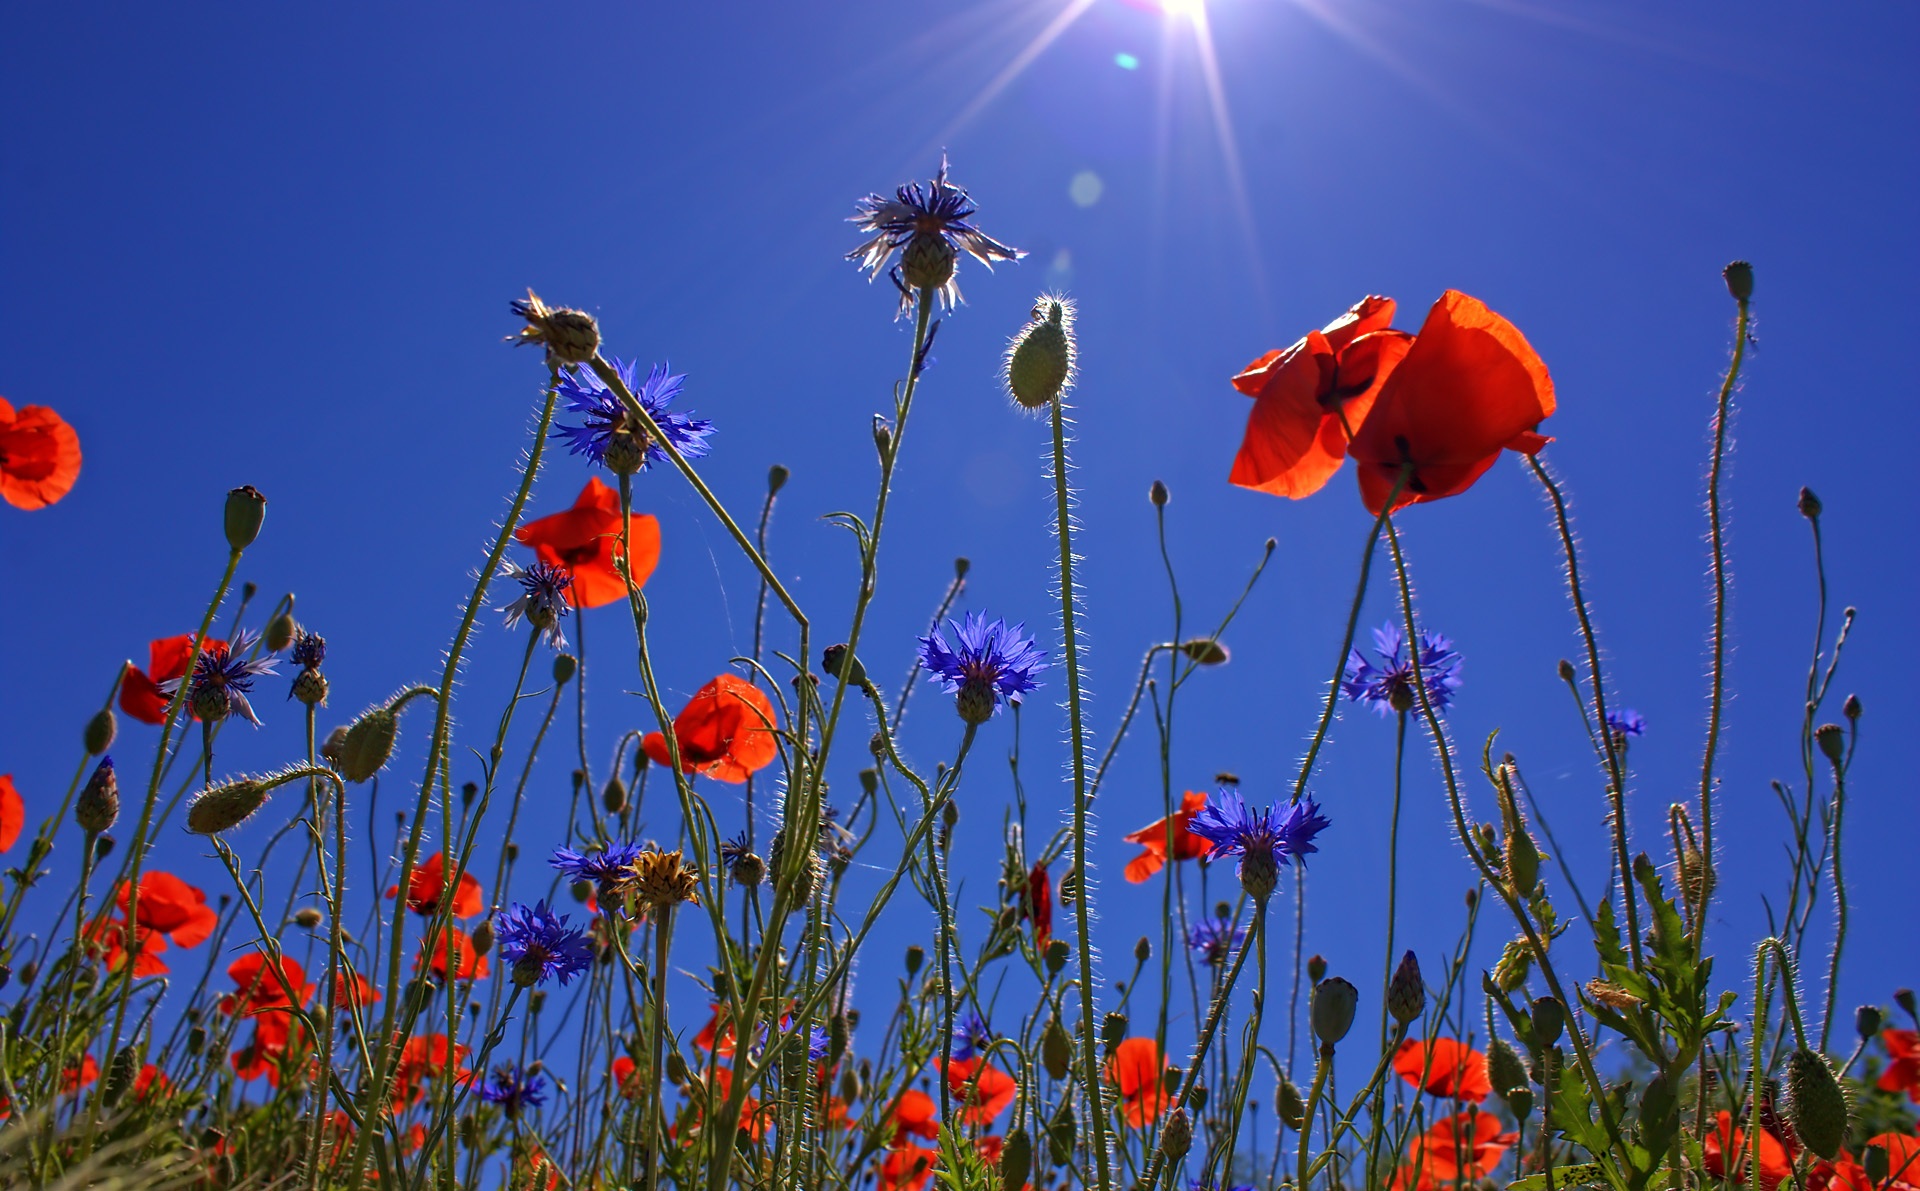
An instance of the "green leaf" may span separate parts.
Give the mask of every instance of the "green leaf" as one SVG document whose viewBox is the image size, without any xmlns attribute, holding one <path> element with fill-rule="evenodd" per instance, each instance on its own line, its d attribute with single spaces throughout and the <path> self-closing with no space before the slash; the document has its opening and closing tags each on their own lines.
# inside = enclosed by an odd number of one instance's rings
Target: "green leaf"
<svg viewBox="0 0 1920 1191">
<path fill-rule="evenodd" d="M 1557 1167 L 1551 1171 L 1552 1180 L 1550 1189 L 1547 1172 L 1532 1175 L 1507 1184 L 1507 1191 L 1550 1191 L 1554 1189 L 1605 1185 L 1607 1181 L 1604 1169 L 1599 1163 L 1583 1163 Z"/>
</svg>

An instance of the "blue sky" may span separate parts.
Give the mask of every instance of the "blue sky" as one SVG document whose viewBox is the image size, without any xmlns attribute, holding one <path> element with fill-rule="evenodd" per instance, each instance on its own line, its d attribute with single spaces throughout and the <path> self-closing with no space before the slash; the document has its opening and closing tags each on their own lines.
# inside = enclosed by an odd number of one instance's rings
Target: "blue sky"
<svg viewBox="0 0 1920 1191">
<path fill-rule="evenodd" d="M 1901 618 L 1915 610 L 1904 444 L 1916 435 L 1912 371 L 1893 360 L 1915 325 L 1916 12 L 1908 6 L 1554 4 L 1504 0 L 1211 0 L 1217 106 L 1191 24 L 1140 5 L 1097 0 L 1000 89 L 992 86 L 1062 11 L 1057 3 L 853 2 L 829 5 L 325 6 L 206 5 L 168 12 L 83 4 L 15 8 L 0 56 L 0 394 L 62 411 L 79 430 L 87 460 L 75 492 L 45 513 L 0 510 L 0 760 L 38 813 L 66 788 L 82 726 L 123 657 L 143 660 L 148 639 L 190 629 L 221 567 L 220 494 L 250 482 L 271 498 L 266 532 L 242 572 L 328 637 L 337 720 L 406 683 L 431 680 L 510 484 L 543 372 L 534 353 L 505 348 L 506 301 L 528 287 L 599 315 L 611 350 L 687 372 L 685 404 L 720 424 L 704 474 L 737 510 L 756 508 L 769 463 L 791 466 L 771 552 L 830 640 L 852 604 L 853 555 L 817 514 L 870 505 L 875 470 L 867 431 L 909 349 L 888 293 L 845 264 L 854 198 L 931 172 L 944 145 L 988 232 L 1031 253 L 994 273 L 962 265 L 967 305 L 944 326 L 909 437 L 865 663 L 896 675 L 960 554 L 973 560 L 967 602 L 1053 634 L 1044 430 L 996 393 L 995 361 L 1040 289 L 1062 286 L 1081 303 L 1077 457 L 1094 725 L 1103 743 L 1144 647 L 1169 631 L 1146 487 L 1168 482 L 1173 550 L 1191 618 L 1211 621 L 1272 535 L 1277 557 L 1229 638 L 1234 662 L 1187 688 L 1173 774 L 1190 789 L 1232 769 L 1255 800 L 1282 796 L 1332 664 L 1367 520 L 1346 475 L 1298 505 L 1225 485 L 1247 407 L 1226 377 L 1373 291 L 1398 297 L 1407 327 L 1445 287 L 1469 291 L 1518 323 L 1552 368 L 1561 399 L 1548 456 L 1569 484 L 1614 688 L 1652 724 L 1633 750 L 1635 829 L 1655 854 L 1665 806 L 1697 789 L 1708 627 L 1702 504 L 1709 416 L 1732 321 L 1718 269 L 1735 256 L 1757 264 L 1757 349 L 1741 396 L 1731 474 L 1733 694 L 1720 801 L 1727 862 L 1715 939 L 1734 956 L 1762 934 L 1759 897 L 1781 897 L 1785 823 L 1766 782 L 1791 777 L 1815 596 L 1798 486 L 1824 498 L 1832 600 L 1861 612 L 1837 688 L 1866 704 L 1846 860 L 1856 924 L 1840 1003 L 1879 999 L 1916 976 L 1899 939 L 1911 923 L 1914 787 L 1893 743 L 1917 709 Z M 1522 469 L 1505 461 L 1468 494 L 1403 516 L 1426 618 L 1467 655 L 1454 735 L 1518 752 L 1590 890 L 1604 875 L 1600 788 L 1554 663 L 1577 648 L 1546 511 Z M 1316 861 L 1308 943 L 1366 988 L 1375 980 L 1392 726 L 1355 714 L 1338 723 L 1316 792 L 1335 820 Z M 651 585 L 662 681 L 688 695 L 750 641 L 754 580 L 683 485 L 662 473 L 643 478 L 638 503 L 662 519 L 666 554 Z M 1436 960 L 1457 933 L 1468 876 L 1425 761 L 1411 769 L 1401 938 Z M 626 625 L 609 609 L 588 619 L 595 765 L 643 711 L 615 670 Z M 1128 742 L 1101 810 L 1100 863 L 1117 883 L 1122 833 L 1157 816 L 1158 766 L 1145 736 Z M 1007 720 L 989 725 L 963 807 L 962 842 L 992 847 L 1006 797 Z M 519 647 L 490 619 L 461 689 L 466 726 L 492 722 Z M 299 750 L 298 715 L 270 693 L 264 728 L 226 733 L 221 769 L 276 766 Z M 1022 770 L 1040 824 L 1062 803 L 1052 704 L 1032 703 Z M 1123 955 L 1158 893 L 1111 885 L 1102 904 L 1107 954 Z M 909 744 L 925 765 L 949 752 L 958 725 L 930 698 L 909 717 Z M 577 461 L 554 458 L 531 511 L 562 509 L 586 479 Z M 162 860 L 220 885 L 190 839 L 167 835 Z M 536 771 L 540 797 L 557 803 L 574 761 L 558 751 Z M 902 908 L 888 927 L 899 942 L 926 934 L 925 911 Z M 119 753 L 141 755 L 154 733 L 129 724 Z M 522 837 L 536 850 L 547 809 L 536 801 Z M 1377 586 L 1368 622 L 1392 613 Z"/>
</svg>

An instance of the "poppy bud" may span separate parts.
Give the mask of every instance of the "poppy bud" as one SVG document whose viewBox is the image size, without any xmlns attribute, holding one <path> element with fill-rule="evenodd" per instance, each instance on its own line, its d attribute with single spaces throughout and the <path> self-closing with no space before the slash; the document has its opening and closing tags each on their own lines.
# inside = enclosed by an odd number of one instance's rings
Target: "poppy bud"
<svg viewBox="0 0 1920 1191">
<path fill-rule="evenodd" d="M 999 1171 L 1002 1191 L 1019 1191 L 1028 1184 L 1031 1171 L 1033 1146 L 1030 1133 L 1023 1127 L 1015 1127 L 1006 1134 L 1000 1156 Z"/>
<path fill-rule="evenodd" d="M 1877 1005 L 1862 1005 L 1856 1011 L 1856 1030 L 1862 1041 L 1869 1040 L 1880 1031 L 1883 1023 L 1883 1013 Z"/>
<path fill-rule="evenodd" d="M 1858 696 L 1850 693 L 1843 705 L 1843 714 L 1851 721 L 1857 721 L 1862 713 L 1862 707 Z"/>
<path fill-rule="evenodd" d="M 602 790 L 602 798 L 603 806 L 609 815 L 619 815 L 626 809 L 628 801 L 628 793 L 625 785 L 617 773 L 609 777 Z"/>
<path fill-rule="evenodd" d="M 319 755 L 337 770 L 341 767 L 348 727 L 344 725 L 333 728 L 319 747 Z"/>
<path fill-rule="evenodd" d="M 1565 659 L 1561 659 L 1558 664 L 1557 670 L 1559 678 L 1565 682 L 1573 682 L 1576 677 L 1576 672 L 1572 663 Z"/>
<path fill-rule="evenodd" d="M 529 1014 L 537 1015 L 543 1011 L 547 1000 L 547 993 L 545 989 L 535 988 L 529 996 Z M 469 1016 L 477 1016 L 481 1008 L 477 1002 L 469 1002 Z"/>
<path fill-rule="evenodd" d="M 1357 1007 L 1357 989 L 1343 978 L 1335 977 L 1316 984 L 1311 999 L 1311 1018 L 1314 1031 L 1328 1052 L 1350 1031 Z"/>
<path fill-rule="evenodd" d="M 189 1031 L 186 1040 L 186 1047 L 189 1054 L 197 1056 L 204 1051 L 208 1036 L 206 1028 L 195 1024 Z"/>
<path fill-rule="evenodd" d="M 1531 954 L 1525 943 L 1519 940 L 1510 940 L 1503 948 L 1502 952 L 1494 967 L 1491 978 L 1497 988 L 1506 993 L 1516 992 L 1525 984 L 1531 965 Z"/>
<path fill-rule="evenodd" d="M 1310 982 L 1316 985 L 1324 979 L 1329 965 L 1323 956 L 1316 954 L 1309 958 L 1307 968 Z M 1227 917 L 1223 913 L 1220 917 Z"/>
<path fill-rule="evenodd" d="M 1070 906 L 1076 903 L 1079 897 L 1081 884 L 1078 869 L 1067 872 L 1062 878 L 1057 890 L 1062 906 Z"/>
<path fill-rule="evenodd" d="M 1121 1042 L 1125 1040 L 1129 1023 L 1127 1015 L 1118 1011 L 1110 1011 L 1104 1017 L 1101 1030 L 1101 1040 L 1105 1048 L 1110 1052 L 1116 1050 Z"/>
<path fill-rule="evenodd" d="M 39 971 L 38 962 L 30 960 L 21 966 L 19 970 L 23 989 L 32 985 Z"/>
<path fill-rule="evenodd" d="M 1047 1127 L 1050 1157 L 1055 1165 L 1063 1166 L 1071 1159 L 1075 1140 L 1076 1122 L 1070 1098 L 1063 1098 L 1059 1110 Z M 1064 1078 L 1064 1068 L 1062 1074 L 1054 1078 Z"/>
<path fill-rule="evenodd" d="M 1525 1089 L 1528 1083 L 1525 1067 L 1514 1048 L 1503 1039 L 1495 1038 L 1489 1047 L 1487 1055 L 1489 1080 L 1495 1092 L 1511 1102 L 1511 1093 L 1516 1089 Z"/>
<path fill-rule="evenodd" d="M 1057 976 L 1065 967 L 1069 957 L 1069 947 L 1065 940 L 1054 939 L 1049 941 L 1044 958 L 1047 969 L 1050 976 Z"/>
<path fill-rule="evenodd" d="M 1557 998 L 1546 996 L 1534 1001 L 1531 1007 L 1531 1017 L 1535 1043 L 1542 1047 L 1552 1046 L 1560 1037 L 1565 1025 L 1565 1008 Z"/>
<path fill-rule="evenodd" d="M 956 580 L 964 580 L 970 569 L 970 560 L 963 556 L 956 557 L 954 565 Z"/>
<path fill-rule="evenodd" d="M 109 1107 L 115 1106 L 122 1098 L 133 1080 L 135 1055 L 133 1047 L 129 1044 L 116 1052 L 110 1061 L 102 1087 L 102 1103 Z"/>
<path fill-rule="evenodd" d="M 768 478 L 768 496 L 776 495 L 785 485 L 790 477 L 790 471 L 785 465 L 775 464 L 769 469 Z"/>
<path fill-rule="evenodd" d="M 1040 297 L 1033 309 L 1030 322 L 1011 341 L 1005 359 L 1005 379 L 1010 394 L 1023 408 L 1040 410 L 1072 386 L 1076 348 L 1072 327 L 1075 308 L 1069 300 L 1053 295 Z"/>
<path fill-rule="evenodd" d="M 86 752 L 90 755 L 101 755 L 110 747 L 117 735 L 117 720 L 114 712 L 109 708 L 103 708 L 90 719 L 83 734 L 83 740 Z"/>
<path fill-rule="evenodd" d="M 1730 294 L 1735 300 L 1743 303 L 1750 299 L 1754 286 L 1754 277 L 1751 263 L 1737 259 L 1724 268 L 1723 276 Z"/>
<path fill-rule="evenodd" d="M 1209 1089 L 1205 1083 L 1196 1083 L 1187 1097 L 1187 1103 L 1196 1111 L 1204 1110 L 1209 1101 Z"/>
<path fill-rule="evenodd" d="M 905 954 L 905 963 L 906 973 L 910 978 L 917 974 L 924 961 L 925 955 L 924 949 L 919 944 L 913 944 L 908 947 Z"/>
<path fill-rule="evenodd" d="M 879 775 L 876 769 L 869 768 L 858 771 L 857 777 L 865 797 L 871 797 L 877 792 Z"/>
<path fill-rule="evenodd" d="M 1043 1065 L 1051 1077 L 1056 1080 L 1065 1078 L 1071 1066 L 1072 1044 L 1064 1027 L 1057 1017 L 1050 1018 L 1043 1032 L 1041 1049 Z"/>
<path fill-rule="evenodd" d="M 74 806 L 74 820 L 86 833 L 95 834 L 109 830 L 117 819 L 120 809 L 118 785 L 114 765 L 110 756 L 103 756 L 89 780 L 78 796 Z"/>
<path fill-rule="evenodd" d="M 362 783 L 367 781 L 386 765 L 394 750 L 397 734 L 397 717 L 386 706 L 377 706 L 365 712 L 349 726 L 340 749 L 339 766 L 340 775 L 350 782 Z"/>
<path fill-rule="evenodd" d="M 1795 1134 L 1807 1149 L 1831 1162 L 1838 1156 L 1849 1126 L 1849 1107 L 1845 1093 L 1826 1057 L 1801 1046 L 1790 1057 L 1787 1076 L 1788 1117 Z"/>
<path fill-rule="evenodd" d="M 297 626 L 290 612 L 284 612 L 269 621 L 264 631 L 263 638 L 266 649 L 271 652 L 281 652 L 287 649 L 292 643 L 297 630 Z"/>
<path fill-rule="evenodd" d="M 1181 653 L 1198 664 L 1209 666 L 1225 664 L 1229 659 L 1229 652 L 1224 645 L 1213 639 L 1207 638 L 1194 638 L 1182 643 L 1179 647 Z"/>
<path fill-rule="evenodd" d="M 232 550 L 239 552 L 250 546 L 257 537 L 263 523 L 266 499 L 257 489 L 249 485 L 231 490 L 227 495 L 224 513 L 224 525 L 226 537 Z"/>
<path fill-rule="evenodd" d="M 946 285 L 954 274 L 957 255 L 955 247 L 942 233 L 931 231 L 919 231 L 913 236 L 902 253 L 902 272 L 906 285 L 915 290 L 936 289 Z"/>
<path fill-rule="evenodd" d="M 1192 1139 L 1192 1127 L 1189 1115 L 1184 1106 L 1175 1106 L 1163 1122 L 1159 1145 L 1161 1152 L 1170 1163 L 1178 1163 L 1190 1150 Z"/>
<path fill-rule="evenodd" d="M 1537 846 L 1524 828 L 1518 826 L 1507 834 L 1505 844 L 1505 874 L 1515 894 L 1523 898 L 1530 897 L 1537 885 L 1541 857 Z"/>
<path fill-rule="evenodd" d="M 1134 956 L 1137 962 L 1143 964 L 1150 958 L 1152 951 L 1150 940 L 1143 935 L 1138 941 L 1134 949 Z"/>
<path fill-rule="evenodd" d="M 849 1105 L 859 1099 L 864 1090 L 858 1070 L 850 1064 L 841 1070 L 838 1089 L 841 1099 Z"/>
<path fill-rule="evenodd" d="M 830 646 L 823 652 L 822 665 L 825 672 L 847 683 L 860 687 L 867 685 L 867 675 L 859 659 L 852 654 L 845 643 Z"/>
<path fill-rule="evenodd" d="M 1823 511 L 1823 504 L 1814 492 L 1808 487 L 1803 486 L 1799 491 L 1797 502 L 1798 511 L 1809 520 L 1817 520 Z"/>
<path fill-rule="evenodd" d="M 1831 764 L 1837 767 L 1843 762 L 1845 751 L 1844 730 L 1838 724 L 1828 723 L 1817 728 L 1814 733 L 1815 740 L 1823 754 Z"/>
<path fill-rule="evenodd" d="M 1276 1109 L 1282 1121 L 1287 1127 L 1299 1132 L 1306 1121 L 1306 1110 L 1304 1100 L 1298 1087 L 1286 1076 L 1282 1074 L 1276 1093 Z"/>
<path fill-rule="evenodd" d="M 309 906 L 304 906 L 295 911 L 292 917 L 296 924 L 305 929 L 312 930 L 318 927 L 323 920 L 322 912 L 317 908 Z"/>
<path fill-rule="evenodd" d="M 112 853 L 116 845 L 115 837 L 110 834 L 102 833 L 94 839 L 94 854 L 96 862 L 104 859 Z"/>
<path fill-rule="evenodd" d="M 570 892 L 577 904 L 585 904 L 594 889 L 590 882 L 580 881 L 572 884 Z"/>
<path fill-rule="evenodd" d="M 1164 508 L 1169 499 L 1169 491 L 1166 485 L 1162 480 L 1156 479 L 1150 487 L 1149 494 L 1150 502 L 1157 508 Z"/>
<path fill-rule="evenodd" d="M 470 937 L 474 952 L 476 956 L 485 956 L 490 952 L 495 941 L 495 931 L 490 917 L 482 921 L 473 931 Z"/>
<path fill-rule="evenodd" d="M 215 835 L 239 826 L 263 806 L 269 791 L 268 784 L 257 779 L 241 778 L 203 791 L 188 805 L 187 826 L 190 831 L 205 835 Z"/>
<path fill-rule="evenodd" d="M 1390 1014 L 1396 1022 L 1405 1025 L 1419 1019 L 1424 1011 L 1426 998 L 1420 970 L 1414 951 L 1408 950 L 1391 978 L 1387 993 L 1387 1006 Z"/>
</svg>

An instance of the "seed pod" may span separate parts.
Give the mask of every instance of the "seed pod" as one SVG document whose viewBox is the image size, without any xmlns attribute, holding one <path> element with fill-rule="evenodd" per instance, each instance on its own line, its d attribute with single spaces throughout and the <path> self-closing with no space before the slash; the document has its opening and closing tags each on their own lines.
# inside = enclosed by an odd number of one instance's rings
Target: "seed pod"
<svg viewBox="0 0 1920 1191">
<path fill-rule="evenodd" d="M 1880 1032 L 1883 1022 L 1883 1013 L 1877 1005 L 1862 1005 L 1856 1011 L 1856 1030 L 1862 1041 L 1869 1040 Z"/>
<path fill-rule="evenodd" d="M 1011 341 L 1005 358 L 1004 375 L 1009 394 L 1025 409 L 1042 409 L 1059 397 L 1073 385 L 1076 349 L 1073 329 L 1074 307 L 1071 301 L 1055 295 L 1044 295 L 1037 301 L 1028 324 Z"/>
<path fill-rule="evenodd" d="M 1129 1023 L 1127 1015 L 1118 1011 L 1110 1011 L 1104 1017 L 1101 1030 L 1101 1040 L 1104 1047 L 1110 1052 L 1115 1051 L 1126 1037 Z"/>
<path fill-rule="evenodd" d="M 249 485 L 231 490 L 227 495 L 224 512 L 224 524 L 225 534 L 231 549 L 237 552 L 246 549 L 257 537 L 263 522 L 267 499 L 256 489 Z"/>
<path fill-rule="evenodd" d="M 573 678 L 578 668 L 578 661 L 575 656 L 567 653 L 560 653 L 555 656 L 552 667 L 553 680 L 557 686 L 563 686 Z"/>
<path fill-rule="evenodd" d="M 1192 1140 L 1192 1123 L 1185 1107 L 1176 1105 L 1168 1114 L 1163 1124 L 1159 1143 L 1161 1152 L 1170 1163 L 1178 1163 L 1190 1149 Z"/>
<path fill-rule="evenodd" d="M 1542 1047 L 1553 1046 L 1560 1038 L 1565 1022 L 1565 1007 L 1557 998 L 1546 996 L 1533 1001 L 1530 1014 L 1534 1032 L 1535 1043 Z"/>
<path fill-rule="evenodd" d="M 1067 942 L 1062 939 L 1051 939 L 1047 945 L 1044 959 L 1049 976 L 1057 977 L 1067 964 L 1070 952 Z"/>
<path fill-rule="evenodd" d="M 260 809 L 267 799 L 269 787 L 259 779 L 242 778 L 204 790 L 188 805 L 187 826 L 190 831 L 205 835 L 216 835 L 239 826 Z"/>
<path fill-rule="evenodd" d="M 925 951 L 919 944 L 912 944 L 907 949 L 905 955 L 905 965 L 907 974 L 910 978 L 917 974 L 924 961 Z"/>
<path fill-rule="evenodd" d="M 1518 1120 L 1524 1121 L 1529 1115 L 1533 1105 L 1534 1095 L 1530 1088 L 1522 1086 L 1510 1090 L 1504 1098 L 1510 1110 Z"/>
<path fill-rule="evenodd" d="M 339 765 L 341 776 L 350 782 L 363 783 L 372 778 L 391 758 L 397 738 L 397 718 L 387 706 L 377 706 L 365 712 L 349 726 L 340 751 Z"/>
<path fill-rule="evenodd" d="M 1051 1077 L 1056 1080 L 1065 1079 L 1071 1065 L 1072 1051 L 1071 1041 L 1064 1027 L 1056 1016 L 1050 1019 L 1043 1032 L 1041 1045 L 1043 1066 Z"/>
<path fill-rule="evenodd" d="M 1842 764 L 1845 754 L 1845 730 L 1836 724 L 1828 723 L 1817 728 L 1814 733 L 1815 740 L 1826 759 L 1837 768 Z"/>
<path fill-rule="evenodd" d="M 1200 665 L 1213 666 L 1224 664 L 1229 661 L 1229 650 L 1215 639 L 1196 637 L 1182 643 L 1179 647 L 1182 654 Z"/>
<path fill-rule="evenodd" d="M 1357 1007 L 1357 989 L 1343 978 L 1335 977 L 1319 983 L 1314 987 L 1311 1004 L 1311 1018 L 1315 1033 L 1329 1050 L 1346 1036 L 1351 1027 Z"/>
<path fill-rule="evenodd" d="M 1387 1006 L 1390 1014 L 1396 1022 L 1406 1025 L 1420 1018 L 1424 1011 L 1426 999 L 1423 982 L 1415 953 L 1408 949 L 1390 981 L 1387 993 Z"/>
<path fill-rule="evenodd" d="M 1019 1191 L 1028 1184 L 1032 1166 L 1033 1148 L 1031 1135 L 1025 1127 L 1015 1127 L 1006 1134 L 1001 1152 L 999 1169 L 1002 1191 Z"/>
<path fill-rule="evenodd" d="M 109 830 L 117 820 L 121 808 L 116 773 L 111 757 L 103 755 L 94 772 L 78 796 L 74 805 L 74 821 L 88 834 L 97 834 Z"/>
<path fill-rule="evenodd" d="M 117 735 L 117 717 L 111 708 L 101 708 L 89 721 L 83 733 L 83 739 L 86 752 L 90 755 L 101 755 L 110 747 Z"/>
<path fill-rule="evenodd" d="M 1731 296 L 1737 301 L 1744 302 L 1751 298 L 1754 286 L 1754 275 L 1751 263 L 1737 260 L 1724 267 L 1723 276 Z"/>
<path fill-rule="evenodd" d="M 1847 1133 L 1850 1113 L 1846 1095 L 1831 1066 L 1823 1056 L 1805 1047 L 1796 1048 L 1789 1061 L 1787 1077 L 1788 1119 L 1797 1137 L 1810 1151 L 1830 1161 L 1837 1158 Z"/>
<path fill-rule="evenodd" d="M 297 625 L 290 611 L 282 613 L 269 621 L 264 631 L 263 638 L 265 646 L 270 652 L 281 652 L 289 648 L 293 641 L 297 630 Z"/>
</svg>

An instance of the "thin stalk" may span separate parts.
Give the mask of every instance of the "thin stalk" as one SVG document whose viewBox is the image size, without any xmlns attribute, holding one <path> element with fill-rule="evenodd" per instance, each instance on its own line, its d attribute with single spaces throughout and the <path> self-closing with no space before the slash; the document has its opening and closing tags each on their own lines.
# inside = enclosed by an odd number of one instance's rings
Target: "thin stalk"
<svg viewBox="0 0 1920 1191">
<path fill-rule="evenodd" d="M 1750 299 L 1738 297 L 1733 356 L 1719 392 L 1714 423 L 1714 442 L 1708 488 L 1708 506 L 1714 592 L 1711 681 L 1708 727 L 1703 755 L 1699 802 L 1703 861 L 1707 872 L 1711 872 L 1714 858 L 1712 801 L 1713 779 L 1724 701 L 1726 604 L 1728 586 L 1721 493 L 1727 434 L 1732 397 L 1744 359 L 1750 320 Z M 1703 949 L 1706 906 L 1711 890 L 1703 886 L 1696 949 Z"/>
</svg>

